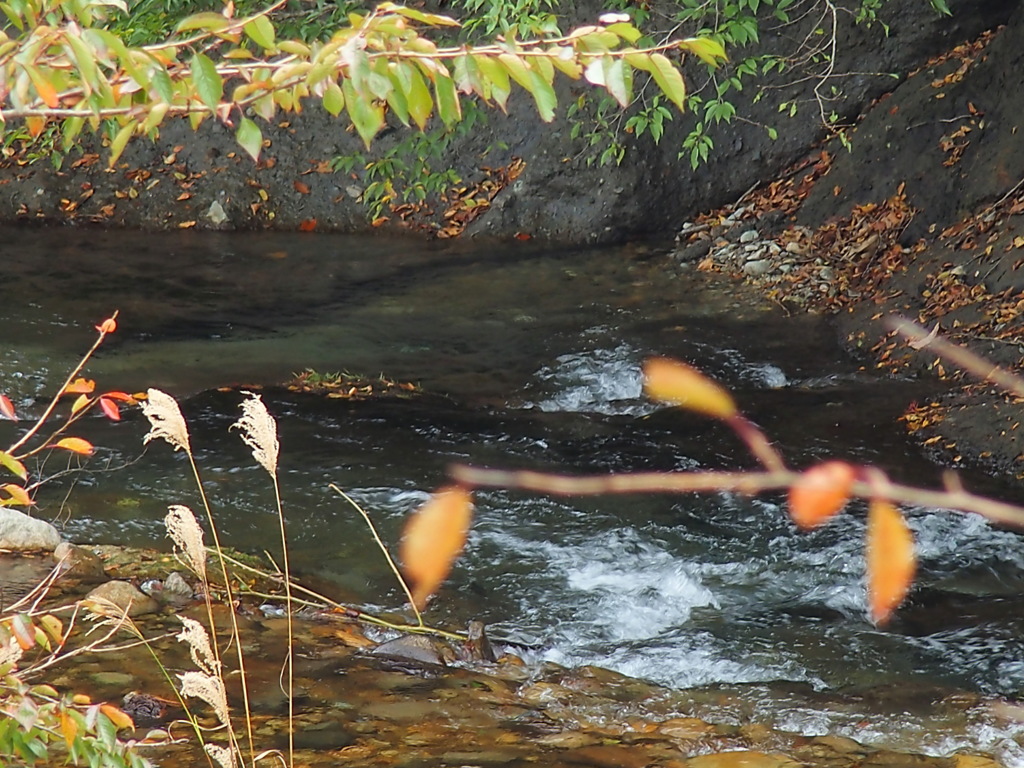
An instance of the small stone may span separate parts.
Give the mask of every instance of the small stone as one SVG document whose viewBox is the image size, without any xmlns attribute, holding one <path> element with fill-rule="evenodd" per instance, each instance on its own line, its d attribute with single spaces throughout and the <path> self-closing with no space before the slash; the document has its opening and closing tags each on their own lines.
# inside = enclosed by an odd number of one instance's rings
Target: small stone
<svg viewBox="0 0 1024 768">
<path fill-rule="evenodd" d="M 819 275 L 820 279 L 830 282 L 835 279 L 835 273 L 833 267 L 826 266 L 819 271 Z"/>
<path fill-rule="evenodd" d="M 644 768 L 649 762 L 646 755 L 641 751 L 622 746 L 608 745 L 598 745 L 585 747 L 565 752 L 562 757 L 567 762 L 604 768 Z"/>
<path fill-rule="evenodd" d="M 785 262 L 778 266 L 778 271 L 784 274 L 789 274 L 793 268 L 793 264 L 789 262 Z"/>
<path fill-rule="evenodd" d="M 0 549 L 15 551 L 41 551 L 52 552 L 60 542 L 60 536 L 56 528 L 48 522 L 31 517 L 19 511 L 8 508 L 0 508 Z"/>
<path fill-rule="evenodd" d="M 745 231 L 741 234 L 739 239 L 740 243 L 746 244 L 751 243 L 759 239 L 760 235 L 755 229 L 751 229 Z"/>
<path fill-rule="evenodd" d="M 219 225 L 227 221 L 227 215 L 223 207 L 219 201 L 216 200 L 212 202 L 207 211 L 206 216 L 214 225 Z"/>
<path fill-rule="evenodd" d="M 769 241 L 768 246 L 769 253 L 774 256 L 776 256 L 782 253 L 782 249 L 777 243 L 773 241 Z"/>
<path fill-rule="evenodd" d="M 93 603 L 91 607 L 95 612 L 107 615 L 114 615 L 126 613 L 131 618 L 156 612 L 160 609 L 159 603 L 154 599 L 146 595 L 128 582 L 115 580 L 102 584 L 91 591 L 85 599 Z"/>
<path fill-rule="evenodd" d="M 773 264 L 771 260 L 765 259 L 758 259 L 760 260 L 748 261 L 742 268 L 743 273 L 752 277 L 758 277 L 766 275 L 772 268 Z"/>
<path fill-rule="evenodd" d="M 785 251 L 792 254 L 797 255 L 802 255 L 805 250 L 801 244 L 795 241 L 791 241 L 785 245 Z"/>
<path fill-rule="evenodd" d="M 422 635 L 405 635 L 385 642 L 369 651 L 373 655 L 383 656 L 417 662 L 442 666 L 454 658 L 454 651 L 439 641 Z"/>
<path fill-rule="evenodd" d="M 689 768 L 796 768 L 801 764 L 786 756 L 779 754 L 771 754 L 755 751 L 732 751 L 695 757 L 689 760 Z"/>
<path fill-rule="evenodd" d="M 107 580 L 102 561 L 97 555 L 82 547 L 66 542 L 62 542 L 54 549 L 53 558 L 59 567 L 63 578 L 75 579 L 85 582 L 98 582 Z"/>
<path fill-rule="evenodd" d="M 579 731 L 565 731 L 551 734 L 547 734 L 533 739 L 534 742 L 543 746 L 566 749 L 576 749 L 601 743 L 601 738 L 595 735 L 586 733 Z"/>
<path fill-rule="evenodd" d="M 762 244 L 756 243 L 752 243 L 744 245 L 744 251 L 748 254 L 756 254 L 759 256 L 765 253 L 765 250 Z"/>
</svg>

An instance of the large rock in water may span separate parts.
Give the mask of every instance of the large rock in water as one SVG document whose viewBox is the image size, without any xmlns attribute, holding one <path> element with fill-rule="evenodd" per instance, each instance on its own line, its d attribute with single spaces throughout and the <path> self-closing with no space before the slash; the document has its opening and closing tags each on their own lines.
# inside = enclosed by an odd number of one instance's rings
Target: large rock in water
<svg viewBox="0 0 1024 768">
<path fill-rule="evenodd" d="M 131 144 L 113 172 L 106 172 L 105 149 L 94 142 L 82 148 L 95 159 L 56 171 L 45 160 L 26 167 L 15 158 L 0 167 L 0 220 L 96 220 L 118 226 L 154 228 L 297 228 L 314 220 L 318 230 L 370 231 L 366 205 L 359 199 L 369 180 L 361 176 L 368 160 L 401 149 L 395 160 L 439 176 L 455 170 L 467 190 L 495 176 L 484 170 L 523 166 L 518 178 L 505 186 L 465 231 L 471 235 L 510 237 L 517 234 L 566 243 L 614 242 L 638 235 L 668 234 L 694 213 L 732 200 L 756 182 L 769 180 L 804 153 L 824 132 L 814 99 L 814 88 L 836 85 L 843 97 L 827 104 L 843 120 L 857 116 L 870 101 L 895 87 L 905 75 L 932 56 L 1007 20 L 1016 3 L 1004 0 L 981 3 L 951 0 L 952 18 L 940 17 L 925 0 L 888 0 L 879 15 L 888 28 L 853 24 L 853 13 L 839 12 L 834 76 L 827 83 L 789 73 L 766 83 L 777 87 L 753 104 L 760 82 L 729 95 L 746 121 L 708 126 L 715 147 L 707 163 L 693 172 L 681 144 L 704 110 L 674 116 L 657 146 L 648 136 L 620 135 L 626 149 L 620 165 L 593 163 L 610 133 L 593 120 L 593 106 L 601 97 L 601 90 L 559 77 L 559 116 L 550 124 L 541 123 L 530 96 L 519 91 L 510 99 L 508 116 L 488 109 L 485 123 L 452 134 L 442 155 L 426 164 L 404 128 L 386 129 L 368 152 L 343 118 L 337 121 L 315 106 L 261 125 L 269 144 L 258 166 L 236 145 L 233 129 L 209 119 L 195 135 L 184 121 L 169 121 L 156 144 L 141 140 Z M 797 30 L 765 23 L 760 46 L 731 51 L 734 62 L 765 52 L 786 52 L 787 40 L 816 39 L 817 13 L 810 13 Z M 387 227 L 444 227 L 446 204 L 435 201 L 433 214 L 385 211 Z M 594 21 L 607 7 L 596 0 L 560 3 L 562 29 Z M 654 0 L 651 18 L 671 18 L 679 7 Z M 569 119 L 566 109 L 585 93 L 592 106 Z M 330 161 L 337 156 L 352 159 L 352 173 L 332 172 Z M 779 116 L 780 101 L 803 105 L 793 120 Z M 698 66 L 687 72 L 692 87 L 707 79 Z M 778 140 L 772 140 L 764 126 L 777 126 Z M 588 132 L 598 137 L 597 150 L 590 148 Z M 403 180 L 395 179 L 399 201 Z"/>
<path fill-rule="evenodd" d="M 31 517 L 19 511 L 8 508 L 0 508 L 0 549 L 15 551 L 43 551 L 52 552 L 62 541 L 56 528 L 48 522 Z"/>
</svg>

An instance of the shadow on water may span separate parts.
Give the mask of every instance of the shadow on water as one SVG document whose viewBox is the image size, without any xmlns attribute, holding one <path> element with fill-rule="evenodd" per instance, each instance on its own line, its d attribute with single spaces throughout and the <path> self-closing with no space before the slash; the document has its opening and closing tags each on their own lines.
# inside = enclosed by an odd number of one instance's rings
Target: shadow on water
<svg viewBox="0 0 1024 768">
<path fill-rule="evenodd" d="M 280 425 L 282 482 L 295 567 L 327 584 L 337 598 L 397 608 L 402 598 L 357 514 L 326 489 L 337 482 L 372 513 L 387 541 L 397 541 L 403 519 L 444 481 L 451 462 L 585 472 L 751 466 L 742 446 L 719 424 L 645 403 L 640 388 L 640 363 L 651 353 L 683 358 L 722 380 L 797 466 L 831 454 L 882 465 L 903 480 L 934 484 L 940 472 L 911 448 L 895 418 L 929 390 L 921 383 L 877 377 L 842 355 L 827 319 L 786 316 L 733 284 L 682 271 L 655 250 L 641 246 L 585 251 L 550 250 L 528 244 L 460 246 L 368 238 L 258 234 L 135 233 L 7 229 L 6 301 L 0 308 L 0 386 L 26 415 L 37 414 L 69 364 L 90 342 L 92 325 L 118 307 L 121 327 L 89 370 L 103 387 L 133 391 L 156 385 L 179 396 L 220 526 L 232 546 L 255 552 L 275 548 L 276 523 L 267 479 L 227 427 L 238 417 L 239 384 L 266 385 L 264 399 Z M 502 635 L 539 647 L 542 657 L 568 664 L 598 664 L 674 687 L 795 682 L 820 692 L 903 684 L 1011 695 L 1024 688 L 1018 613 L 1000 613 L 1024 587 L 1024 542 L 979 521 L 928 509 L 909 511 L 922 556 L 919 587 L 892 631 L 878 631 L 863 618 L 862 508 L 809 536 L 794 532 L 776 495 L 754 500 L 727 495 L 553 499 L 513 492 L 481 492 L 469 546 L 434 608 L 437 622 L 484 618 Z M 56 480 L 42 490 L 40 514 L 58 518 L 71 539 L 167 547 L 160 522 L 169 503 L 198 504 L 185 462 L 163 445 L 140 448 L 147 426 L 139 413 L 117 424 L 92 419 L 81 428 L 101 449 L 85 471 Z M 273 386 L 305 368 L 345 370 L 418 382 L 428 394 L 415 399 L 354 402 L 291 393 Z M 59 470 L 54 456 L 43 472 Z"/>
</svg>

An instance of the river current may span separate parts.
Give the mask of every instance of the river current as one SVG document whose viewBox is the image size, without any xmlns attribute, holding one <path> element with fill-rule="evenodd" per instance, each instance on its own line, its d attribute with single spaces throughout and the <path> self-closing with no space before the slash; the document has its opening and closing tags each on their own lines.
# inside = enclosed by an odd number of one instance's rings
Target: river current
<svg viewBox="0 0 1024 768">
<path fill-rule="evenodd" d="M 276 551 L 276 518 L 269 484 L 229 426 L 238 416 L 239 388 L 278 385 L 300 370 L 349 371 L 418 383 L 426 394 L 414 399 L 354 402 L 266 389 L 263 399 L 280 424 L 282 494 L 290 528 L 292 565 L 343 600 L 399 610 L 402 596 L 359 516 L 326 488 L 336 482 L 371 513 L 386 541 L 397 542 L 404 518 L 444 482 L 451 462 L 584 473 L 752 466 L 741 445 L 720 425 L 657 406 L 643 398 L 639 366 L 652 353 L 685 359 L 723 382 L 796 467 L 830 456 L 880 464 L 901 480 L 936 485 L 941 475 L 909 443 L 895 419 L 910 401 L 928 396 L 927 387 L 863 369 L 841 353 L 827 318 L 791 317 L 731 282 L 683 270 L 655 248 L 639 246 L 588 251 L 554 250 L 523 244 L 476 248 L 368 238 L 258 234 L 158 234 L 18 229 L 5 231 L 5 300 L 0 307 L 0 386 L 23 415 L 33 416 L 94 336 L 93 326 L 118 308 L 120 327 L 87 370 L 103 389 L 161 388 L 179 397 L 226 543 L 252 552 Z M 922 565 L 914 593 L 889 628 L 877 629 L 864 616 L 863 509 L 858 506 L 814 534 L 797 533 L 777 495 L 751 499 L 728 494 L 558 499 L 511 491 L 480 492 L 469 546 L 430 612 L 435 623 L 484 619 L 495 637 L 522 644 L 531 658 L 569 665 L 594 664 L 677 688 L 738 687 L 750 710 L 780 729 L 813 734 L 832 732 L 891 747 L 941 754 L 963 747 L 997 753 L 1006 764 L 1024 765 L 1017 727 L 982 716 L 949 729 L 930 703 L 956 693 L 1012 698 L 1024 690 L 1024 643 L 1021 632 L 1024 538 L 971 517 L 934 509 L 907 509 Z M 37 514 L 57 522 L 70 540 L 168 547 L 160 522 L 169 503 L 199 504 L 185 462 L 164 445 L 140 446 L 147 425 L 137 412 L 119 422 L 90 418 L 79 431 L 100 448 L 79 473 L 64 456 L 50 456 L 38 470 L 57 477 L 40 491 Z M 968 481 L 1012 499 L 1020 491 L 969 477 Z M 910 692 L 914 703 L 894 705 L 891 692 Z M 0 442 L 7 441 L 15 426 L 3 422 Z"/>
</svg>

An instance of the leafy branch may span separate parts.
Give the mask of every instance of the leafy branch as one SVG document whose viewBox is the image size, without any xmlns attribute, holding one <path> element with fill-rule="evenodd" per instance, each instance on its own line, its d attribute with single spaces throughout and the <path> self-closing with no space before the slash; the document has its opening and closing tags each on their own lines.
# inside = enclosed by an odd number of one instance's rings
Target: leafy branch
<svg viewBox="0 0 1024 768">
<path fill-rule="evenodd" d="M 20 35 L 12 38 L 0 31 L 0 119 L 23 119 L 32 137 L 42 132 L 48 120 L 61 119 L 64 144 L 69 145 L 87 125 L 96 132 L 105 120 L 115 123 L 109 164 L 115 164 L 131 138 L 141 135 L 155 136 L 168 116 L 188 116 L 194 128 L 211 115 L 234 128 L 240 145 L 256 160 L 264 144 L 261 130 L 249 114 L 271 120 L 278 111 L 300 111 L 308 100 L 317 99 L 335 117 L 344 111 L 367 146 L 392 115 L 402 124 L 423 130 L 434 114 L 449 128 L 462 118 L 461 98 L 472 96 L 504 109 L 515 84 L 531 94 L 542 120 L 551 121 L 558 101 L 553 86 L 556 72 L 602 87 L 624 108 L 632 101 L 634 71 L 647 72 L 668 100 L 682 111 L 686 98 L 680 58 L 668 54 L 694 55 L 713 68 L 725 59 L 724 47 L 712 37 L 690 38 L 637 47 L 643 35 L 615 13 L 563 35 L 523 42 L 504 38 L 490 45 L 439 47 L 417 30 L 459 27 L 454 19 L 385 2 L 366 15 L 350 14 L 350 25 L 338 29 L 326 43 L 279 40 L 269 14 L 280 2 L 257 14 L 235 19 L 230 4 L 221 13 L 203 12 L 184 19 L 177 28 L 189 37 L 135 48 L 101 25 L 107 7 L 124 9 L 123 0 L 26 0 L 0 5 Z"/>
</svg>

